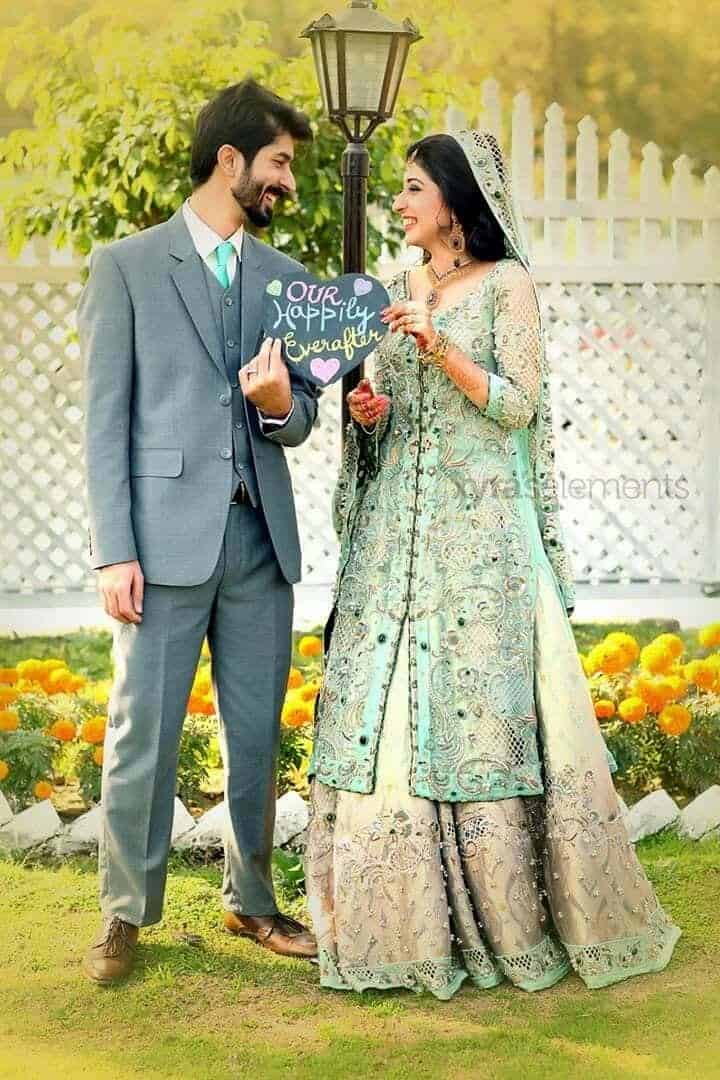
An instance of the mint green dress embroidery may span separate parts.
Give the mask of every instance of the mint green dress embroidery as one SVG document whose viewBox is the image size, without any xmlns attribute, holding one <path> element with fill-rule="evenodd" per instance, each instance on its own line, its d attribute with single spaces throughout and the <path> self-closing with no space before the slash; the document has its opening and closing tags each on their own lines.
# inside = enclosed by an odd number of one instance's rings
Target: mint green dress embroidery
<svg viewBox="0 0 720 1080">
<path fill-rule="evenodd" d="M 311 818 L 306 859 L 309 904 L 319 942 L 321 983 L 335 988 L 406 987 L 450 998 L 466 977 L 482 988 L 509 979 L 527 991 L 550 986 L 573 967 L 589 986 L 600 986 L 666 965 L 680 932 L 659 905 L 622 824 L 607 754 L 566 613 L 573 604 L 571 572 L 558 520 L 547 368 L 537 295 L 528 269 L 502 163 L 490 135 L 475 132 L 458 135 L 484 193 L 506 232 L 507 254 L 461 302 L 435 316 L 436 325 L 489 373 L 489 403 L 478 409 L 441 371 L 421 367 L 413 342 L 400 335 L 389 336 L 375 355 L 376 384 L 392 401 L 390 415 L 371 437 L 351 426 L 333 508 L 341 549 L 311 764 Z M 392 299 L 408 297 L 407 274 L 389 283 Z"/>
</svg>

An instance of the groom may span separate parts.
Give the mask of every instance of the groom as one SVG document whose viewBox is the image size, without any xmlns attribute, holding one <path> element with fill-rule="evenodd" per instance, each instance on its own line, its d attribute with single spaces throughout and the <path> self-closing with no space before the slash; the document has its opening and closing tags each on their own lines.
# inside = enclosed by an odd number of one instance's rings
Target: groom
<svg viewBox="0 0 720 1080">
<path fill-rule="evenodd" d="M 113 651 L 115 678 L 109 705 L 102 794 L 103 818 L 99 863 L 104 929 L 85 957 L 84 971 L 94 981 L 109 984 L 130 972 L 139 928 L 161 920 L 172 824 L 179 739 L 203 640 L 209 643 L 226 778 L 227 823 L 223 891 L 226 929 L 286 956 L 316 956 L 315 938 L 300 924 L 277 911 L 271 876 L 279 718 L 290 666 L 294 582 L 300 579 L 300 548 L 290 479 L 282 446 L 299 446 L 309 435 L 317 415 L 316 391 L 285 368 L 277 341 L 261 340 L 262 301 L 267 281 L 301 266 L 248 233 L 244 225 L 269 226 L 276 203 L 297 190 L 291 167 L 296 143 L 313 138 L 306 116 L 250 79 L 221 91 L 198 115 L 191 157 L 192 195 L 168 221 L 97 250 L 78 308 L 78 326 L 86 373 L 86 458 L 91 560 L 107 613 L 115 619 Z"/>
</svg>

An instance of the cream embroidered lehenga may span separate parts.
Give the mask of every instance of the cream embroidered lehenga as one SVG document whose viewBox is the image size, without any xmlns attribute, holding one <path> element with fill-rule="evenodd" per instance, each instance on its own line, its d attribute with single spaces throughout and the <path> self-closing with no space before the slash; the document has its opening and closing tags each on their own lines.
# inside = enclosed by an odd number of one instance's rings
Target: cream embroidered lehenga
<svg viewBox="0 0 720 1080">
<path fill-rule="evenodd" d="M 339 989 L 406 987 L 449 999 L 465 979 L 486 988 L 507 980 L 528 991 L 551 986 L 573 968 L 591 988 L 665 967 L 681 932 L 664 913 L 626 835 L 601 735 L 565 608 L 572 607 L 572 582 L 557 517 L 547 373 L 539 315 L 521 234 L 497 145 L 483 132 L 457 134 L 485 197 L 504 229 L 508 254 L 462 302 L 434 317 L 437 325 L 490 372 L 490 399 L 478 410 L 440 371 L 420 369 L 413 341 L 394 336 L 377 351 L 375 380 L 392 399 L 391 417 L 370 440 L 351 430 L 335 504 L 341 551 L 324 685 L 317 707 L 306 872 L 309 906 L 318 938 L 321 983 Z M 390 285 L 392 299 L 408 297 L 407 275 L 400 275 Z"/>
</svg>

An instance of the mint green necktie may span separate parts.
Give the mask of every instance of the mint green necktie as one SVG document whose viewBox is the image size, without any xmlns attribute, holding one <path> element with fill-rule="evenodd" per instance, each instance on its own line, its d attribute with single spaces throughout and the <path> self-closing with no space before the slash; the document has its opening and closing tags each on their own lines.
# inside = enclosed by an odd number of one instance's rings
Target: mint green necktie
<svg viewBox="0 0 720 1080">
<path fill-rule="evenodd" d="M 230 284 L 228 269 L 228 262 L 234 250 L 233 244 L 227 240 L 218 244 L 215 250 L 216 262 L 216 266 L 214 272 L 223 288 L 228 288 Z"/>
</svg>

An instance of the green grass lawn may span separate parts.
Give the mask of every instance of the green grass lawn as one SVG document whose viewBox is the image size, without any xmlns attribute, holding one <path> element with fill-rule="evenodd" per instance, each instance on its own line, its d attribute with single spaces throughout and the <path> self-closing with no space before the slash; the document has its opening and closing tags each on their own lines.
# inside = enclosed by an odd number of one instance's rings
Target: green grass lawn
<svg viewBox="0 0 720 1080">
<path fill-rule="evenodd" d="M 624 1078 L 720 1077 L 720 970 L 720 840 L 691 845 L 668 836 L 641 844 L 641 856 L 665 904 L 684 931 L 670 967 L 661 974 L 640 977 L 604 990 L 588 991 L 574 975 L 554 988 L 531 995 L 507 986 L 482 992 L 466 985 L 450 1003 L 402 992 L 351 994 L 321 990 L 314 966 L 276 958 L 253 945 L 230 938 L 218 929 L 220 872 L 217 866 L 194 867 L 173 858 L 164 923 L 144 933 L 136 973 L 124 986 L 103 990 L 83 980 L 79 958 L 97 927 L 95 861 L 76 859 L 56 867 L 0 860 L 0 1078 L 63 1074 L 93 1080 L 133 1080 L 137 1078 L 324 1078 L 375 1077 L 414 1080 Z M 200 944 L 186 935 L 200 934 Z"/>
</svg>

